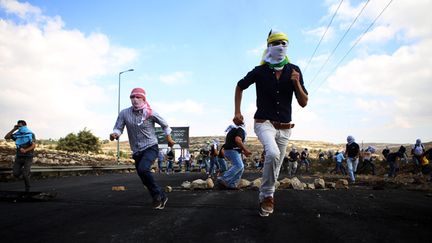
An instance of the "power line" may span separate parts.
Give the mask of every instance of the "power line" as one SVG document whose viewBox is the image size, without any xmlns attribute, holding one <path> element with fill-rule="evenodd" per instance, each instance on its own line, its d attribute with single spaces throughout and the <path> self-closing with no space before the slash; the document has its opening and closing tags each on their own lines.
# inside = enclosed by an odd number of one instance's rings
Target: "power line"
<svg viewBox="0 0 432 243">
<path fill-rule="evenodd" d="M 392 2 L 394 0 L 390 0 L 387 4 L 383 9 L 373 21 L 366 29 L 346 53 L 340 60 L 337 64 L 333 69 L 320 84 L 313 92 L 314 94 L 322 85 L 339 66 L 348 55 L 360 41 L 364 36 L 376 22 L 379 18 L 389 6 Z"/>
<path fill-rule="evenodd" d="M 340 7 L 344 0 L 341 0 L 331 19 L 326 29 L 314 50 L 312 55 L 309 60 L 305 68 L 304 67 L 304 72 L 306 71 L 313 58 L 316 53 L 316 52 L 320 45 L 327 32 L 333 21 Z"/>
<path fill-rule="evenodd" d="M 328 62 L 331 57 L 344 39 L 352 27 L 355 23 L 366 7 L 370 1 L 371 0 L 367 0 L 367 1 L 364 5 L 361 10 L 353 21 L 337 44 L 328 57 L 309 84 L 310 85 L 317 77 L 321 72 L 325 66 Z"/>
</svg>

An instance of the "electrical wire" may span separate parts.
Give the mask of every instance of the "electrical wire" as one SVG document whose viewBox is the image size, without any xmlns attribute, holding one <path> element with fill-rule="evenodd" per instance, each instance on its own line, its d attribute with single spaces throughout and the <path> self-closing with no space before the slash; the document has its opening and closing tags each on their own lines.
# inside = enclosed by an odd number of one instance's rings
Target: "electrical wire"
<svg viewBox="0 0 432 243">
<path fill-rule="evenodd" d="M 312 93 L 314 93 L 321 87 L 323 83 L 325 83 L 330 76 L 340 65 L 348 55 L 360 41 L 364 36 L 376 22 L 384 12 L 389 6 L 392 2 L 394 0 L 390 0 L 380 13 L 377 16 L 373 21 L 359 37 L 351 47 L 346 53 L 339 61 L 335 67 L 333 69 L 320 84 Z"/>
<path fill-rule="evenodd" d="M 345 32 L 344 34 L 337 44 L 328 57 L 324 63 L 318 71 L 314 77 L 309 83 L 309 85 L 315 81 L 318 76 L 321 72 L 337 49 L 348 33 L 352 27 L 356 22 L 359 17 L 362 13 L 370 1 L 371 0 L 367 0 L 367 1 L 362 8 L 348 28 Z"/>
<path fill-rule="evenodd" d="M 312 60 L 316 53 L 316 52 L 325 36 L 335 17 L 338 11 L 344 0 L 341 0 L 331 19 L 326 29 L 314 50 L 313 53 L 310 58 L 304 69 L 304 71 L 305 73 L 307 69 Z"/>
</svg>

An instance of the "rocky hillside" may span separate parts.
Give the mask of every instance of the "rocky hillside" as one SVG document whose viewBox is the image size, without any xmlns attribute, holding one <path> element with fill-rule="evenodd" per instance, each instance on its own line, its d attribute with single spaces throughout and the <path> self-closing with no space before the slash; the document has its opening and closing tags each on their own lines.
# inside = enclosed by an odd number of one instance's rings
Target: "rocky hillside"
<svg viewBox="0 0 432 243">
<path fill-rule="evenodd" d="M 49 146 L 38 144 L 36 148 L 33 164 L 42 166 L 71 165 L 77 166 L 81 165 L 92 166 L 100 166 L 117 164 L 115 153 L 110 153 L 92 154 L 72 153 L 53 149 Z M 15 144 L 12 142 L 0 141 L 0 167 L 10 167 L 13 163 L 15 156 Z M 130 159 L 121 158 L 120 164 L 128 164 L 134 162 Z"/>
<path fill-rule="evenodd" d="M 70 153 L 53 149 L 56 145 L 50 145 L 38 144 L 35 155 L 34 164 L 41 165 L 88 165 L 92 166 L 109 165 L 117 164 L 116 157 L 116 152 L 117 142 L 106 142 L 102 143 L 102 151 L 98 154 L 92 154 Z M 310 158 L 315 159 L 320 151 L 329 152 L 341 151 L 345 149 L 345 144 L 336 144 L 325 142 L 313 141 L 291 140 L 287 149 L 289 151 L 293 146 L 299 150 L 307 147 L 310 152 Z M 11 166 L 14 160 L 15 150 L 15 144 L 11 141 L 0 140 L 0 167 L 6 167 Z M 224 137 L 190 137 L 190 151 L 198 155 L 200 149 L 216 138 L 223 144 Z M 248 137 L 246 144 L 253 153 L 251 157 L 247 158 L 245 162 L 252 162 L 253 158 L 259 157 L 263 149 L 261 144 L 256 137 Z M 120 164 L 129 164 L 134 162 L 131 159 L 130 148 L 128 142 L 121 142 L 120 147 L 121 155 Z M 369 145 L 376 147 L 379 155 L 381 150 L 387 145 L 392 151 L 396 151 L 401 144 L 376 144 L 363 144 L 363 148 Z M 432 143 L 430 142 L 425 144 L 427 148 L 432 147 Z M 410 147 L 409 143 L 403 145 Z"/>
</svg>

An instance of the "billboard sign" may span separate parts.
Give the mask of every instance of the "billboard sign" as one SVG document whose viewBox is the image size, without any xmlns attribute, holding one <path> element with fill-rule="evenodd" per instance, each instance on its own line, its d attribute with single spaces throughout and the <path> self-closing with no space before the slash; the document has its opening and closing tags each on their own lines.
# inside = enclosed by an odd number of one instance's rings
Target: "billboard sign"
<svg viewBox="0 0 432 243">
<path fill-rule="evenodd" d="M 171 127 L 172 130 L 171 135 L 172 138 L 175 142 L 177 144 L 182 148 L 189 148 L 189 127 Z M 160 126 L 155 128 L 156 132 L 156 135 L 158 140 L 158 144 L 167 144 L 166 137 L 165 139 L 165 134 Z"/>
</svg>

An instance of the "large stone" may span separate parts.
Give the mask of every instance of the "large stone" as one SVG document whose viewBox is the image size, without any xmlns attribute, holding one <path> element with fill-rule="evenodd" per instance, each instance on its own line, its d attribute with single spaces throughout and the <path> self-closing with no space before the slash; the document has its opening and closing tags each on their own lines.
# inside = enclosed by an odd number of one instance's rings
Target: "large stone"
<svg viewBox="0 0 432 243">
<path fill-rule="evenodd" d="M 244 188 L 248 187 L 253 183 L 245 179 L 241 179 L 238 185 L 238 188 Z"/>
<path fill-rule="evenodd" d="M 310 189 L 314 190 L 315 188 L 315 184 L 313 183 L 307 183 L 306 185 L 306 189 Z"/>
<path fill-rule="evenodd" d="M 279 181 L 275 181 L 275 189 L 278 189 L 281 183 Z"/>
<path fill-rule="evenodd" d="M 344 179 L 339 179 L 336 183 L 336 188 L 343 189 L 349 189 L 349 184 L 348 180 Z"/>
<path fill-rule="evenodd" d="M 206 181 L 207 189 L 211 189 L 214 188 L 214 183 L 212 179 L 210 178 L 209 177 Z"/>
<path fill-rule="evenodd" d="M 185 189 L 191 189 L 191 182 L 187 181 L 184 181 L 181 185 L 182 188 Z"/>
<path fill-rule="evenodd" d="M 190 188 L 194 190 L 195 189 L 207 189 L 207 182 L 201 179 L 199 179 L 192 181 L 192 182 L 190 186 Z"/>
<path fill-rule="evenodd" d="M 251 187 L 256 190 L 260 190 L 258 189 L 260 188 L 262 183 L 262 179 L 260 178 L 256 178 L 258 179 L 255 179 L 252 183 Z"/>
<path fill-rule="evenodd" d="M 279 188 L 282 189 L 288 189 L 292 188 L 292 184 L 291 179 L 287 178 L 285 178 L 280 181 L 280 185 Z"/>
<path fill-rule="evenodd" d="M 165 192 L 169 193 L 172 192 L 173 188 L 170 186 L 166 186 L 165 188 Z"/>
<path fill-rule="evenodd" d="M 306 185 L 300 181 L 297 177 L 293 177 L 291 180 L 292 188 L 295 190 L 304 190 L 304 189 Z"/>
<path fill-rule="evenodd" d="M 7 161 L 10 162 L 14 162 L 15 160 L 15 155 L 8 155 L 6 158 Z"/>
<path fill-rule="evenodd" d="M 324 179 L 320 178 L 318 178 L 314 180 L 314 185 L 316 189 L 325 189 L 325 183 Z"/>
<path fill-rule="evenodd" d="M 328 188 L 332 189 L 336 189 L 336 183 L 334 182 L 325 182 L 325 187 Z"/>
</svg>

